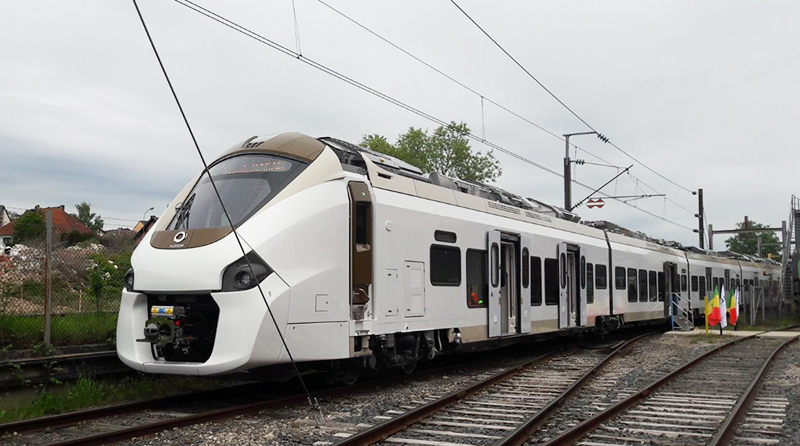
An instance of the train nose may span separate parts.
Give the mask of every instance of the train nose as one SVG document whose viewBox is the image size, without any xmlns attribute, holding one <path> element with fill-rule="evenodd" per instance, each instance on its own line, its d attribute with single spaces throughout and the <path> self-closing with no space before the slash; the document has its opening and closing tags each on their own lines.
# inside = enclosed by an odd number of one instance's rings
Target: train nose
<svg viewBox="0 0 800 446">
<path fill-rule="evenodd" d="M 277 330 L 286 331 L 291 289 L 277 274 L 271 274 L 260 283 L 263 297 L 258 287 L 237 291 L 222 291 L 205 294 L 163 295 L 123 291 L 118 329 L 118 354 L 123 361 L 134 368 L 152 373 L 207 375 L 221 374 L 268 363 L 284 362 L 286 356 Z M 149 325 L 154 325 L 150 340 L 144 334 Z M 162 313 L 153 313 L 153 308 Z"/>
</svg>

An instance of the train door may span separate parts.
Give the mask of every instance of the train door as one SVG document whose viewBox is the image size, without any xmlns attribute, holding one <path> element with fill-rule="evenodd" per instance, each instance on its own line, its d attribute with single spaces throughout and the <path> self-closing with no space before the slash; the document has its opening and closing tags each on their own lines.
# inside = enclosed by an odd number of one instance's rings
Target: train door
<svg viewBox="0 0 800 446">
<path fill-rule="evenodd" d="M 560 284 L 559 303 L 559 328 L 565 328 L 578 326 L 581 308 L 585 303 L 581 304 L 580 299 L 580 291 L 578 276 L 579 267 L 578 262 L 580 255 L 578 246 L 560 242 L 558 246 L 559 270 Z"/>
<path fill-rule="evenodd" d="M 665 278 L 664 283 L 665 289 L 662 294 L 665 296 L 664 303 L 664 316 L 669 317 L 671 314 L 671 305 L 673 293 L 680 293 L 680 280 L 676 263 L 672 262 L 664 262 L 663 267 L 663 271 Z"/>
<path fill-rule="evenodd" d="M 501 330 L 503 335 L 517 333 L 517 309 L 519 308 L 517 300 L 518 293 L 517 258 L 518 256 L 515 244 L 507 240 L 506 241 L 504 236 L 501 240 L 501 287 L 500 291 L 501 311 Z"/>
<path fill-rule="evenodd" d="M 725 294 L 729 294 L 731 287 L 730 272 L 729 268 L 724 270 L 724 274 Z M 722 293 L 722 290 L 720 290 L 720 293 Z"/>
<path fill-rule="evenodd" d="M 520 269 L 522 262 L 521 236 L 514 234 L 509 234 L 498 231 L 490 231 L 488 236 L 489 264 L 489 337 L 496 337 L 515 334 L 523 332 L 522 321 L 527 319 L 528 327 L 526 332 L 530 332 L 530 297 L 525 301 L 523 297 L 526 293 L 522 293 Z M 529 297 L 530 284 L 526 288 Z"/>
<path fill-rule="evenodd" d="M 488 337 L 498 337 L 502 335 L 501 314 L 501 304 L 500 293 L 501 289 L 500 276 L 501 269 L 500 246 L 500 241 L 501 235 L 500 231 L 494 230 L 488 232 L 487 238 L 488 264 L 487 273 L 488 277 L 487 280 L 489 291 L 488 304 Z"/>
<path fill-rule="evenodd" d="M 372 211 L 371 200 L 368 186 L 361 182 L 350 182 L 348 186 L 350 202 L 350 283 L 351 287 L 350 300 L 351 317 L 355 320 L 362 320 L 369 304 L 372 288 L 372 270 L 373 264 L 372 249 Z"/>
</svg>

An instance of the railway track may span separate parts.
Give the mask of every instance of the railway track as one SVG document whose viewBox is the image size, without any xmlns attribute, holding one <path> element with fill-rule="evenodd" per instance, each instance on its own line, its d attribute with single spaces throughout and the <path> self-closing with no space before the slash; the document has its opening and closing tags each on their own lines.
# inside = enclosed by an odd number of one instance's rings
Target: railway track
<svg viewBox="0 0 800 446">
<path fill-rule="evenodd" d="M 304 405 L 308 403 L 307 397 L 293 389 L 286 389 L 282 392 L 265 392 L 259 382 L 185 395 L 180 395 L 87 410 L 0 425 L 0 436 L 20 444 L 82 445 L 107 444 L 149 435 L 170 429 L 226 419 L 245 414 L 255 413 L 265 410 Z M 453 364 L 408 376 L 404 375 L 365 382 L 354 386 L 335 387 L 316 385 L 314 393 L 315 398 L 331 398 L 350 393 L 414 379 L 422 378 L 428 375 L 485 364 L 486 358 L 475 361 L 458 361 Z"/>
<path fill-rule="evenodd" d="M 592 350 L 581 350 L 573 349 L 560 354 L 554 353 L 499 372 L 465 389 L 457 391 L 421 405 L 404 413 L 393 413 L 388 421 L 350 436 L 339 442 L 338 446 L 348 446 L 381 443 L 443 446 L 523 440 L 565 400 L 576 393 L 599 370 L 626 347 L 648 335 L 645 334 L 619 344 L 609 353 Z"/>
<path fill-rule="evenodd" d="M 745 444 L 764 445 L 777 444 L 788 400 L 780 395 L 756 395 L 760 383 L 778 353 L 798 338 L 765 338 L 753 336 L 748 338 L 741 338 L 718 347 L 693 359 L 640 390 L 621 395 L 619 401 L 550 439 L 528 438 L 529 444 L 598 446 L 655 445 L 706 445 Z"/>
</svg>

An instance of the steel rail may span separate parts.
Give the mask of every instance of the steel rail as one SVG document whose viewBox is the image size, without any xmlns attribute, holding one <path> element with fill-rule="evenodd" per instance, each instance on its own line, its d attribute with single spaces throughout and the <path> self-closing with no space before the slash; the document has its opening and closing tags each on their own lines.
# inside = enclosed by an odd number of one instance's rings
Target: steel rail
<svg viewBox="0 0 800 446">
<path fill-rule="evenodd" d="M 275 408 L 294 406 L 307 403 L 307 396 L 303 394 L 290 396 L 220 409 L 161 421 L 64 441 L 50 444 L 50 446 L 85 445 L 102 445 L 154 434 L 165 430 L 208 422 L 220 421 L 240 415 Z M 151 407 L 154 403 L 169 400 L 173 403 L 180 395 L 95 409 L 5 424 L 1 426 L 19 425 L 26 431 L 40 430 L 49 427 L 59 427 L 74 424 L 82 421 L 131 412 Z M 404 375 L 364 382 L 353 386 L 343 386 L 312 392 L 313 397 L 333 397 L 356 391 L 381 387 L 389 383 L 395 384 L 435 374 L 483 363 L 486 360 L 477 360 L 457 363 L 410 375 Z M 566 350 L 566 346 L 554 349 L 543 348 L 535 350 L 547 355 Z M 506 356 L 509 358 L 531 353 L 531 351 Z M 25 422 L 35 426 L 28 429 L 24 428 Z M 209 392 L 223 392 L 227 389 L 214 389 Z M 196 394 L 188 394 L 190 398 Z"/>
<path fill-rule="evenodd" d="M 736 404 L 731 410 L 724 423 L 707 445 L 708 446 L 721 446 L 728 445 L 734 437 L 736 429 L 739 423 L 745 416 L 749 408 L 756 396 L 759 385 L 765 376 L 768 369 L 778 354 L 790 344 L 798 340 L 799 334 L 787 340 L 777 347 L 765 361 L 761 368 L 745 392 L 743 397 L 739 398 Z"/>
<path fill-rule="evenodd" d="M 455 404 L 493 385 L 511 378 L 530 366 L 548 359 L 560 351 L 555 351 L 499 372 L 467 388 L 453 392 L 443 397 L 412 410 L 373 427 L 360 432 L 338 442 L 335 446 L 347 446 L 375 444 L 446 408 Z M 558 397 L 551 402 L 535 415 L 524 422 L 522 427 L 512 433 L 513 440 L 507 444 L 522 444 L 529 428 L 534 427 L 540 423 L 572 394 L 581 388 L 583 384 L 612 358 L 633 343 L 657 332 L 649 332 L 626 341 L 616 346 L 612 352 L 575 382 Z M 506 444 L 501 441 L 497 444 Z"/>
<path fill-rule="evenodd" d="M 119 442 L 133 438 L 151 435 L 171 429 L 209 422 L 215 422 L 246 414 L 259 412 L 264 410 L 301 405 L 308 403 L 308 397 L 304 392 L 296 395 L 224 408 L 146 424 L 74 439 L 53 443 L 48 446 L 102 445 Z M 333 397 L 360 390 L 364 390 L 382 386 L 388 383 L 396 383 L 418 378 L 452 369 L 469 366 L 472 362 L 456 364 L 412 375 L 407 375 L 365 382 L 359 385 L 349 386 L 339 386 L 334 388 L 312 392 L 314 398 Z M 554 350 L 547 354 L 561 350 Z"/>
<path fill-rule="evenodd" d="M 151 408 L 160 408 L 167 404 L 173 404 L 200 401 L 220 395 L 230 396 L 232 391 L 237 393 L 244 392 L 264 384 L 260 382 L 254 382 L 241 385 L 155 398 L 81 410 L 66 413 L 16 421 L 0 424 L 0 434 L 30 432 L 52 428 L 59 428 L 95 419 L 130 413 Z M 483 359 L 479 360 L 459 362 L 416 373 L 412 375 L 404 375 L 368 381 L 352 386 L 340 386 L 351 391 L 373 388 L 390 382 L 394 383 L 427 376 L 439 372 L 445 372 L 458 368 L 467 367 L 483 363 Z M 531 353 L 531 351 L 509 355 L 508 358 Z M 317 389 L 315 395 L 322 396 L 324 391 Z M 550 352 L 552 349 L 541 349 L 542 352 Z"/>
<path fill-rule="evenodd" d="M 215 397 L 219 395 L 229 395 L 233 392 L 243 392 L 256 386 L 261 383 L 251 383 L 240 385 L 220 388 L 156 398 L 82 410 L 54 415 L 5 423 L 0 425 L 0 435 L 14 432 L 18 433 L 35 431 L 50 428 L 55 428 L 67 426 L 90 420 L 128 413 L 153 407 L 162 407 L 166 404 L 175 404 L 177 399 L 183 402 L 192 402 Z"/>
<path fill-rule="evenodd" d="M 443 397 L 397 416 L 387 421 L 357 433 L 337 443 L 336 446 L 356 446 L 373 444 L 383 440 L 405 429 L 411 425 L 428 417 L 448 407 L 495 384 L 506 380 L 518 374 L 531 365 L 541 362 L 560 352 L 576 350 L 574 348 L 567 350 L 556 350 L 499 372 L 476 383 L 464 389 L 457 390 L 448 394 Z"/>
<path fill-rule="evenodd" d="M 758 332 L 753 335 L 739 338 L 719 346 L 694 358 L 631 396 L 567 430 L 556 437 L 543 444 L 543 446 L 551 446 L 572 445 L 605 422 L 628 410 L 639 403 L 655 391 L 667 384 L 691 368 L 700 363 L 709 357 L 743 341 L 755 338 L 769 332 L 790 329 L 796 327 L 796 325 L 773 330 Z"/>
<path fill-rule="evenodd" d="M 74 425 L 85 421 L 129 413 L 170 404 L 200 401 L 220 395 L 230 396 L 232 390 L 239 393 L 262 383 L 255 382 L 244 385 L 151 399 L 108 406 L 43 417 L 0 424 L 0 434 L 28 432 Z M 303 404 L 307 402 L 305 394 L 259 401 L 254 403 L 227 408 L 128 428 L 122 430 L 78 438 L 53 444 L 61 445 L 94 444 L 106 444 L 136 437 L 149 435 L 176 427 L 181 427 L 205 422 L 218 421 L 245 413 L 251 413 L 275 407 Z M 314 397 L 333 397 L 341 394 L 380 387 L 389 383 L 398 383 L 460 368 L 473 366 L 485 362 L 485 358 L 478 360 L 459 362 L 413 374 L 368 381 L 352 386 L 342 386 L 313 392 Z M 562 347 L 555 349 L 541 348 L 504 356 L 508 358 L 539 352 L 549 354 L 567 349 Z"/>
<path fill-rule="evenodd" d="M 494 446 L 519 446 L 525 444 L 533 433 L 545 422 L 549 419 L 554 412 L 585 385 L 587 381 L 597 373 L 610 361 L 632 344 L 644 338 L 655 334 L 655 332 L 649 332 L 626 341 L 617 347 L 600 362 L 588 371 L 569 387 L 560 395 L 551 401 L 539 411 L 523 422 L 523 424 L 502 439 L 498 440 Z"/>
</svg>

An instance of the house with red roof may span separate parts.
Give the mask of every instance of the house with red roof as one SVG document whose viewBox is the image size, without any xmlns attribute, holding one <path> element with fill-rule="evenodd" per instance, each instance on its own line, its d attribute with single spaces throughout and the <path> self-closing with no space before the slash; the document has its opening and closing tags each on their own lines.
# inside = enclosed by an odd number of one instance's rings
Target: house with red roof
<svg viewBox="0 0 800 446">
<path fill-rule="evenodd" d="M 93 231 L 74 216 L 66 212 L 64 205 L 54 207 L 43 207 L 36 206 L 34 209 L 26 211 L 23 215 L 29 212 L 42 212 L 43 217 L 47 211 L 52 211 L 52 225 L 54 234 L 66 234 L 75 232 L 82 234 L 93 234 Z M 6 244 L 12 240 L 14 232 L 14 225 L 20 219 L 16 219 L 0 227 L 0 239 Z"/>
</svg>

